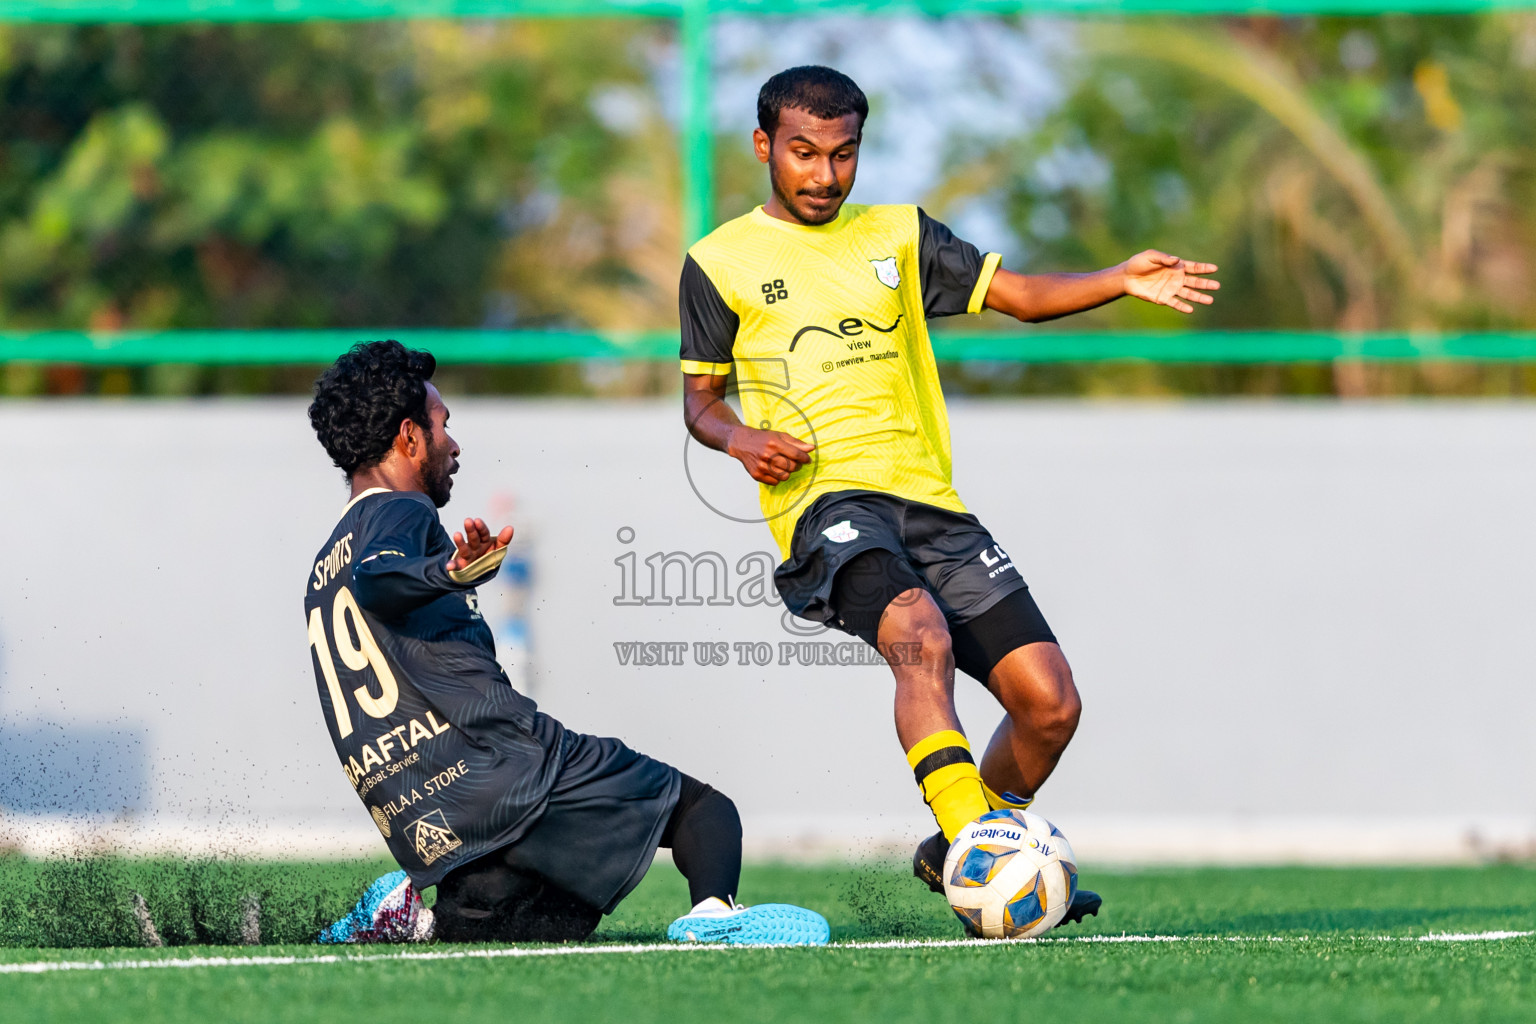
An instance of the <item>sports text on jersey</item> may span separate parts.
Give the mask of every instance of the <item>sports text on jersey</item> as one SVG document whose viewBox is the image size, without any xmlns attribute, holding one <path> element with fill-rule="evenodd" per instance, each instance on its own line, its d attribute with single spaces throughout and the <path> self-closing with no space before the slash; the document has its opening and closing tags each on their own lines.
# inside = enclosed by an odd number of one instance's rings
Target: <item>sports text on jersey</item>
<svg viewBox="0 0 1536 1024">
<path fill-rule="evenodd" d="M 425 494 L 379 490 L 354 499 L 312 561 L 305 589 L 305 612 L 318 696 L 341 767 L 395 857 L 419 886 L 434 884 L 455 865 L 518 841 L 540 818 L 563 764 L 564 729 L 513 688 L 495 659 L 494 640 L 477 608 L 474 585 L 494 575 L 497 559 L 482 556 L 464 570 L 447 571 L 457 549 Z"/>
</svg>

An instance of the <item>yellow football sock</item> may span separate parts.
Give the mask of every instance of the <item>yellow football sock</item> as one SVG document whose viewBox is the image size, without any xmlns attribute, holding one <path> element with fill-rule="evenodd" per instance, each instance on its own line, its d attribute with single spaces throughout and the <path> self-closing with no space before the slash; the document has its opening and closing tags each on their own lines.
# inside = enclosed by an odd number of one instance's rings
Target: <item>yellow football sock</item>
<svg viewBox="0 0 1536 1024">
<path fill-rule="evenodd" d="M 952 840 L 963 827 L 991 809 L 967 740 L 959 731 L 945 730 L 923 738 L 908 751 L 907 758 L 922 793 L 946 838 Z"/>
<path fill-rule="evenodd" d="M 1001 809 L 1008 809 L 1025 810 L 1033 803 L 1034 795 L 1024 798 L 1006 790 L 1003 794 L 998 794 L 983 782 L 983 791 L 990 808 L 994 810 Z"/>
</svg>

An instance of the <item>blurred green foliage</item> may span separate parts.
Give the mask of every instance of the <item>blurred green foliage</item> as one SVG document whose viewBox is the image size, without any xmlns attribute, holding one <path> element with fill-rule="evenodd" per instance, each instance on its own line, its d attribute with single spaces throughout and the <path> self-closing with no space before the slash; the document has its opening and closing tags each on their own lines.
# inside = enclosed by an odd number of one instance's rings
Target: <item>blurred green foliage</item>
<svg viewBox="0 0 1536 1024">
<path fill-rule="evenodd" d="M 16 329 L 464 326 L 673 328 L 680 248 L 677 131 L 666 115 L 676 68 L 675 25 L 627 19 L 126 26 L 0 25 L 0 326 Z M 1456 17 L 1091 19 L 1075 23 L 1058 68 L 1064 97 L 1026 137 L 973 139 L 956 123 L 944 175 L 918 201 L 943 218 L 979 203 L 999 213 L 1014 238 L 975 238 L 1029 271 L 1107 266 L 1148 245 L 1222 264 L 1223 299 L 1191 323 L 1210 328 L 1500 330 L 1536 323 L 1536 28 L 1536 14 L 1511 12 Z M 1532 376 L 1523 366 L 1364 366 L 1356 364 L 1251 367 L 1073 365 L 947 368 L 949 383 L 960 390 L 1020 394 L 1532 394 Z M 0 376 L 4 393 L 204 394 L 305 391 L 314 368 L 166 367 L 88 368 L 10 364 Z M 675 375 L 650 367 L 463 368 L 467 389 L 508 393 L 641 394 L 675 389 Z M 1072 329 L 1167 328 L 1167 311 L 1123 301 L 1071 321 Z M 760 195 L 763 172 L 743 146 L 721 136 L 718 173 L 728 195 Z M 813 32 L 818 20 L 768 21 L 769 31 Z"/>
<path fill-rule="evenodd" d="M 601 118 L 603 95 L 646 96 L 658 26 L 642 22 L 542 21 L 189 26 L 0 26 L 0 321 L 13 328 L 213 327 L 534 324 L 578 320 L 581 306 L 560 302 L 561 291 L 613 290 L 624 250 L 605 236 L 620 218 L 610 192 L 654 112 L 644 101 L 632 104 L 636 124 Z M 555 263 L 570 276 L 556 283 L 535 256 L 555 225 L 581 250 Z M 676 231 L 667 220 L 665 244 L 675 248 Z"/>
<path fill-rule="evenodd" d="M 1112 264 L 1155 238 L 1160 248 L 1221 264 L 1223 299 L 1199 317 L 1201 327 L 1476 330 L 1526 327 L 1536 320 L 1536 59 L 1536 14 L 1474 16 L 1137 21 L 1084 25 L 1079 42 L 1088 59 L 1073 71 L 1069 96 L 1038 133 L 963 160 L 969 180 L 999 196 L 1032 264 L 1042 267 Z M 1161 313 L 1142 303 L 1118 303 L 1091 316 L 1105 327 L 1148 327 Z"/>
</svg>

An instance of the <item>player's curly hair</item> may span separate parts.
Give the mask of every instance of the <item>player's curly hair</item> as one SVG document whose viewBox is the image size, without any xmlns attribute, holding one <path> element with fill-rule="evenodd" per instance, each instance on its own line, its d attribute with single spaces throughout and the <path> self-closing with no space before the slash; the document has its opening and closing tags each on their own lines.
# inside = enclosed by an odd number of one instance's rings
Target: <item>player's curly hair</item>
<svg viewBox="0 0 1536 1024">
<path fill-rule="evenodd" d="M 358 343 L 331 365 L 315 383 L 315 397 L 308 410 L 310 422 L 327 453 L 348 478 L 360 469 L 377 465 L 389 452 L 402 420 L 409 418 L 430 432 L 427 410 L 426 384 L 436 370 L 435 358 L 428 352 L 409 349 L 394 340 Z"/>
<path fill-rule="evenodd" d="M 760 89 L 757 105 L 759 127 L 771 137 L 777 129 L 781 112 L 785 107 L 803 110 L 818 118 L 833 119 L 852 113 L 858 114 L 861 131 L 869 110 L 867 98 L 861 89 L 851 78 L 832 68 L 819 65 L 791 67 L 771 77 Z"/>
</svg>

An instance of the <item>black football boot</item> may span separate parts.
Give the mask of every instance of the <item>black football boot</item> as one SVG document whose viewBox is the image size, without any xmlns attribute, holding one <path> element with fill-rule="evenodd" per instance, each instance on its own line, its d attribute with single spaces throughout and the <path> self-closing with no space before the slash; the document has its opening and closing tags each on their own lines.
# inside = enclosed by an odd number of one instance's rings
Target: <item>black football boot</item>
<svg viewBox="0 0 1536 1024">
<path fill-rule="evenodd" d="M 943 877 L 943 864 L 950 845 L 940 830 L 919 843 L 913 857 L 913 874 L 927 885 L 930 891 L 942 894 L 944 890 Z M 1074 895 L 1068 910 L 1057 927 L 1070 923 L 1081 923 L 1087 916 L 1097 916 L 1102 904 L 1102 898 L 1093 891 L 1079 889 Z"/>
</svg>

